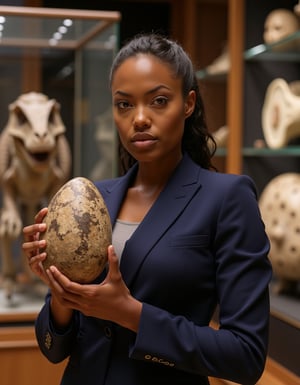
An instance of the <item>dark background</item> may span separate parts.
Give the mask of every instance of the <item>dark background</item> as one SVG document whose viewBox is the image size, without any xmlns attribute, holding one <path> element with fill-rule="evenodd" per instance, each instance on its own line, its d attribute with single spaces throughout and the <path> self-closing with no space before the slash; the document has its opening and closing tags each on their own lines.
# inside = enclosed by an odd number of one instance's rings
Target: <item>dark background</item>
<svg viewBox="0 0 300 385">
<path fill-rule="evenodd" d="M 120 24 L 120 41 L 121 45 L 128 39 L 137 33 L 144 32 L 149 32 L 153 31 L 165 34 L 171 33 L 170 28 L 170 17 L 171 7 L 168 1 L 164 2 L 146 1 L 141 2 L 133 1 L 102 0 L 98 1 L 92 0 L 86 0 L 78 6 L 72 2 L 70 7 L 70 0 L 45 0 L 43 3 L 45 7 L 54 8 L 65 8 L 99 10 L 119 11 L 122 16 Z"/>
</svg>

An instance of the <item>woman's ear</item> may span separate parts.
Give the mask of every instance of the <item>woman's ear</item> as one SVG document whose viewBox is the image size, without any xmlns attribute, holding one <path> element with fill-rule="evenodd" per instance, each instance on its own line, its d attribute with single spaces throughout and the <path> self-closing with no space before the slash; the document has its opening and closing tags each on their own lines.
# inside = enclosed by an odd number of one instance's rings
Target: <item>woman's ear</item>
<svg viewBox="0 0 300 385">
<path fill-rule="evenodd" d="M 196 99 L 196 94 L 194 90 L 191 90 L 186 98 L 185 103 L 185 118 L 188 118 L 193 112 L 195 107 Z"/>
</svg>

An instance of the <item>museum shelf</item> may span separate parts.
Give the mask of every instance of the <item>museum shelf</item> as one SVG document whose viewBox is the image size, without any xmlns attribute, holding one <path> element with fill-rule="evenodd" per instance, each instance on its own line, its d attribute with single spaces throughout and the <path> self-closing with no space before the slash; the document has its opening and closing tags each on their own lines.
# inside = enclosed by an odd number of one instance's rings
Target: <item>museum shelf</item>
<svg viewBox="0 0 300 385">
<path fill-rule="evenodd" d="M 227 149 L 224 147 L 220 147 L 219 149 L 218 147 L 214 156 L 216 156 L 225 157 L 227 154 Z"/>
<path fill-rule="evenodd" d="M 227 73 L 222 72 L 218 73 L 210 73 L 205 69 L 201 69 L 196 72 L 197 79 L 199 80 L 215 82 L 221 82 L 225 83 L 227 80 Z"/>
<path fill-rule="evenodd" d="M 227 103 L 227 125 L 230 129 L 229 142 L 226 147 L 217 148 L 215 158 L 223 158 L 226 163 L 225 171 L 231 173 L 245 173 L 250 175 L 256 183 L 261 183 L 263 188 L 272 175 L 270 171 L 273 166 L 275 175 L 281 172 L 299 172 L 299 166 L 300 146 L 290 144 L 282 148 L 276 149 L 265 147 L 254 147 L 254 143 L 259 139 L 263 139 L 263 133 L 261 125 L 261 110 L 264 99 L 264 93 L 269 81 L 278 76 L 287 77 L 287 80 L 293 80 L 299 71 L 300 55 L 300 49 L 294 49 L 300 39 L 300 31 L 274 45 L 252 44 L 252 41 L 262 40 L 263 24 L 265 15 L 277 6 L 279 2 L 268 1 L 263 4 L 257 0 L 245 0 L 232 4 L 230 19 L 236 24 L 230 23 L 231 32 L 229 42 L 230 59 L 232 64 L 226 77 L 222 79 L 228 88 L 225 103 Z M 300 305 L 299 298 L 271 293 L 270 338 L 270 350 L 266 370 L 259 384 L 268 384 L 275 379 L 278 384 L 300 384 L 299 361 L 295 353 L 295 346 L 299 346 L 300 330 L 299 332 Z M 209 76 L 203 71 L 197 74 L 201 84 L 204 80 L 206 87 L 220 79 Z M 258 23 L 249 23 L 251 17 L 261 22 L 261 29 L 258 28 Z M 290 67 L 285 67 L 286 62 L 297 68 L 290 71 Z M 268 66 L 276 67 L 268 74 Z M 249 39 L 245 36 L 252 27 Z M 219 384 L 228 382 L 214 379 Z M 253 92 L 248 93 L 249 86 L 253 88 Z M 293 162 L 293 168 L 289 168 L 289 162 Z M 253 12 L 249 14 L 249 4 Z M 246 45 L 251 48 L 245 50 Z M 294 48 L 290 50 L 291 44 Z"/>
<path fill-rule="evenodd" d="M 223 159 L 226 165 L 224 172 L 250 175 L 259 186 L 259 193 L 272 177 L 284 172 L 300 172 L 300 147 L 297 141 L 293 141 L 284 147 L 276 149 L 270 148 L 263 144 L 263 131 L 261 125 L 261 113 L 266 89 L 270 81 L 277 77 L 284 77 L 287 82 L 299 79 L 300 47 L 300 31 L 272 45 L 252 43 L 262 41 L 263 25 L 266 15 L 273 9 L 282 7 L 282 2 L 278 1 L 241 0 L 238 2 L 228 1 L 230 22 L 229 27 L 229 51 L 231 64 L 228 74 L 222 77 L 208 75 L 205 70 L 198 71 L 197 78 L 208 87 L 218 82 L 223 82 L 228 86 L 225 101 L 227 105 L 226 123 L 230 131 L 227 146 L 218 148 L 215 154 L 216 160 Z M 299 361 L 296 348 L 300 342 L 300 302 L 298 297 L 292 297 L 288 295 L 279 295 L 271 292 L 270 343 L 270 350 L 266 370 L 259 384 L 268 384 L 275 379 L 277 384 L 296 384 L 300 383 Z M 218 384 L 226 384 L 229 382 L 213 379 Z M 255 147 L 257 140 L 262 147 Z M 292 7 L 290 0 L 288 6 Z"/>
<path fill-rule="evenodd" d="M 290 0 L 286 1 L 284 5 L 282 1 L 278 0 L 261 2 L 257 0 L 245 0 L 245 9 L 244 18 L 245 22 L 243 59 L 244 77 L 242 84 L 243 92 L 243 107 L 242 138 L 240 151 L 242 168 L 240 172 L 250 175 L 258 187 L 259 195 L 273 178 L 284 173 L 299 173 L 300 159 L 300 147 L 298 143 L 298 138 L 294 138 L 284 147 L 275 149 L 263 144 L 264 133 L 262 127 L 262 109 L 265 102 L 266 91 L 270 83 L 277 78 L 282 78 L 288 83 L 299 80 L 300 58 L 300 30 L 273 44 L 255 44 L 263 40 L 264 23 L 267 15 L 276 8 L 288 8 L 293 11 L 294 3 Z M 298 293 L 279 294 L 272 290 L 273 282 L 270 287 L 270 326 L 269 357 L 295 376 L 295 384 L 300 382 L 300 370 L 297 352 L 300 342 L 300 299 Z M 254 147 L 257 140 L 262 147 Z M 288 108 L 290 103 L 284 103 L 283 108 Z M 281 113 L 286 113 L 282 108 Z"/>
<path fill-rule="evenodd" d="M 45 288 L 45 295 L 39 294 L 34 293 L 33 286 L 27 285 L 22 287 L 16 285 L 16 289 L 11 298 L 10 299 L 6 298 L 5 293 L 1 286 L 1 278 L 0 280 L 0 329 L 5 325 L 18 325 L 26 323 L 27 324 L 33 324 L 35 320 L 37 315 L 44 303 L 44 298 L 46 294 L 46 285 Z"/>
<path fill-rule="evenodd" d="M 300 156 L 300 146 L 289 146 L 285 147 L 276 149 L 268 148 L 264 148 L 246 147 L 242 148 L 242 155 L 246 157 L 257 156 L 266 157 L 270 156 L 272 157 L 274 156 L 279 157 Z"/>
<path fill-rule="evenodd" d="M 243 157 L 296 157 L 300 156 L 300 146 L 287 146 L 282 148 L 274 149 L 265 147 L 263 148 L 248 147 L 244 147 L 241 149 L 241 153 Z M 228 151 L 226 147 L 221 147 L 217 149 L 215 156 L 226 156 Z"/>
<path fill-rule="evenodd" d="M 253 60 L 261 60 L 265 61 L 269 60 L 284 61 L 299 61 L 300 49 L 300 30 L 292 34 L 287 37 L 276 42 L 271 44 L 260 44 L 250 48 L 244 52 L 244 60 L 248 61 Z"/>
<path fill-rule="evenodd" d="M 218 151 L 216 156 L 221 165 L 216 167 L 225 172 L 236 173 L 240 173 L 241 169 L 241 159 L 240 150 L 241 146 L 242 102 L 243 53 L 243 39 L 244 21 L 243 17 L 244 9 L 244 0 L 221 0 L 217 2 L 203 1 L 194 2 L 199 5 L 199 12 L 196 17 L 197 32 L 196 39 L 196 45 L 198 53 L 195 62 L 202 64 L 196 74 L 199 82 L 206 109 L 206 116 L 209 129 L 214 132 L 225 124 L 229 126 L 232 134 L 229 138 L 226 152 Z M 227 72 L 211 73 L 206 69 L 218 59 L 224 50 L 225 43 L 228 48 L 228 55 L 230 59 L 230 67 Z M 213 17 L 215 23 L 210 23 Z M 207 60 L 202 59 L 209 56 Z"/>
</svg>

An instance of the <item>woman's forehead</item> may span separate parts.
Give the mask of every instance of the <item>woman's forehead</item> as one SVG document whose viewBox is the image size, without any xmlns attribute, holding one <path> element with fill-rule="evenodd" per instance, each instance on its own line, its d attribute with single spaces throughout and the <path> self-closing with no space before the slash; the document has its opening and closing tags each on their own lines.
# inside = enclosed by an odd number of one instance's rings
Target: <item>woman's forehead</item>
<svg viewBox="0 0 300 385">
<path fill-rule="evenodd" d="M 175 78 L 173 71 L 169 64 L 150 54 L 138 54 L 138 55 L 130 57 L 123 62 L 116 70 L 112 80 L 122 80 L 127 79 L 130 77 L 146 76 L 150 76 L 158 78 L 169 78 L 174 80 Z"/>
<path fill-rule="evenodd" d="M 124 61 L 120 66 L 120 67 L 126 63 L 132 65 L 137 69 L 142 71 L 143 70 L 147 71 L 152 69 L 154 65 L 157 66 L 161 66 L 170 69 L 170 65 L 153 55 L 149 53 L 140 53 L 138 54 L 130 57 L 124 60 Z"/>
</svg>

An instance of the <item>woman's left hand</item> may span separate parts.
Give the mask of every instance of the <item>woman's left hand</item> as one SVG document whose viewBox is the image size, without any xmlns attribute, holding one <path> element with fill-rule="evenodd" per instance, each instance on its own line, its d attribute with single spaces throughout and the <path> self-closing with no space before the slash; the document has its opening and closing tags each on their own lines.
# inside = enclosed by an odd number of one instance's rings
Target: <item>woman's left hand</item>
<svg viewBox="0 0 300 385">
<path fill-rule="evenodd" d="M 114 250 L 113 246 L 108 246 L 108 257 L 109 269 L 106 277 L 101 284 L 81 284 L 71 281 L 54 266 L 51 266 L 47 273 L 49 278 L 51 291 L 58 301 L 63 305 L 68 308 L 80 311 L 85 315 L 112 321 L 137 332 L 142 306 L 142 304 L 131 296 L 130 292 L 123 280 L 119 267 L 119 260 Z"/>
</svg>

